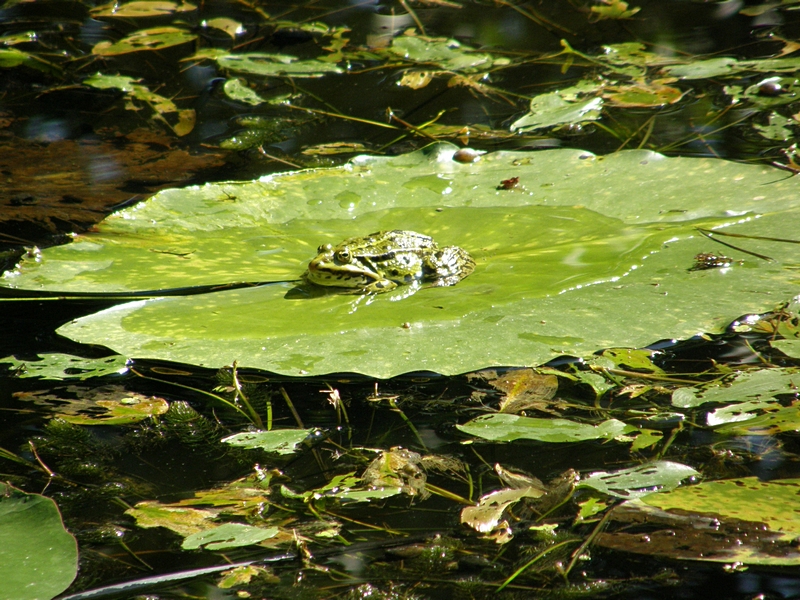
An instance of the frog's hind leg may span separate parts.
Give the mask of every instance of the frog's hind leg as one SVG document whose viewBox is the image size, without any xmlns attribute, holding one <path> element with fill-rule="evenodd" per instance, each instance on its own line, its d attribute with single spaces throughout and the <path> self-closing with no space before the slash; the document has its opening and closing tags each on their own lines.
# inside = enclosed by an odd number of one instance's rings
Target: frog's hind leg
<svg viewBox="0 0 800 600">
<path fill-rule="evenodd" d="M 476 266 L 474 261 L 468 252 L 457 246 L 447 246 L 436 252 L 431 258 L 428 265 L 431 270 L 430 277 L 432 287 L 450 286 L 454 285 L 472 273 Z"/>
</svg>

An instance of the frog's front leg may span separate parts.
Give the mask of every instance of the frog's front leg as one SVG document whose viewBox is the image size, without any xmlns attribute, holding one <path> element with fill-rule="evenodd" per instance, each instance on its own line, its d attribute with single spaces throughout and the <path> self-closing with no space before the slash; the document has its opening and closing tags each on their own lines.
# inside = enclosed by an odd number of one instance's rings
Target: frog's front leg
<svg viewBox="0 0 800 600">
<path fill-rule="evenodd" d="M 398 287 L 397 283 L 389 279 L 383 278 L 374 281 L 368 285 L 360 288 L 360 292 L 366 294 L 375 294 L 388 292 Z"/>
</svg>

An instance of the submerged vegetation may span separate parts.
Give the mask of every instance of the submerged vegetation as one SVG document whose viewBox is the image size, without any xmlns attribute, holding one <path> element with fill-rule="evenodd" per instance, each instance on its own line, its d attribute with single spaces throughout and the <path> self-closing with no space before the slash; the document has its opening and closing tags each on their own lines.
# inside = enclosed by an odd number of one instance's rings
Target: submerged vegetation
<svg viewBox="0 0 800 600">
<path fill-rule="evenodd" d="M 799 244 L 795 136 L 800 119 L 795 2 L 741 6 L 731 3 L 430 1 L 374 4 L 133 1 L 108 4 L 9 1 L 0 9 L 4 196 L 0 227 L 4 249 L 3 409 L 0 598 L 195 597 L 311 598 L 666 597 L 766 591 L 797 586 L 799 520 L 800 326 L 794 244 Z M 315 291 L 299 279 L 318 246 L 393 228 L 419 231 L 469 252 L 477 266 L 454 286 L 355 297 Z M 379 248 L 390 269 L 393 247 Z M 376 248 L 358 248 L 375 262 Z"/>
</svg>

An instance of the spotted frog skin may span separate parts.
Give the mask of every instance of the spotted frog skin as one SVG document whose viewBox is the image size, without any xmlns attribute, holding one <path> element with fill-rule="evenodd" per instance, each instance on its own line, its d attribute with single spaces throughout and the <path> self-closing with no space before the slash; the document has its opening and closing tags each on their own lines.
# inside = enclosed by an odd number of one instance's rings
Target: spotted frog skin
<svg viewBox="0 0 800 600">
<path fill-rule="evenodd" d="M 338 245 L 324 244 L 318 248 L 318 254 L 309 264 L 304 279 L 316 285 L 346 289 L 350 293 L 376 294 L 390 291 L 402 285 L 408 285 L 412 294 L 425 282 L 433 287 L 454 285 L 473 272 L 476 263 L 465 250 L 456 246 L 439 247 L 431 237 L 411 231 L 393 230 L 376 232 L 365 236 L 346 239 Z"/>
</svg>

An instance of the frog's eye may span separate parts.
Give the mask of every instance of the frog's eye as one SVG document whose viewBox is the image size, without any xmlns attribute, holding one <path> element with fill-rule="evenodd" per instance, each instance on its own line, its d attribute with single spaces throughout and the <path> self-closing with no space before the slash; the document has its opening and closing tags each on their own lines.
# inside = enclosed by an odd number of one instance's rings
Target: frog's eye
<svg viewBox="0 0 800 600">
<path fill-rule="evenodd" d="M 339 250 L 335 253 L 334 258 L 341 263 L 345 264 L 351 262 L 351 254 L 349 248 L 346 247 Z"/>
</svg>

